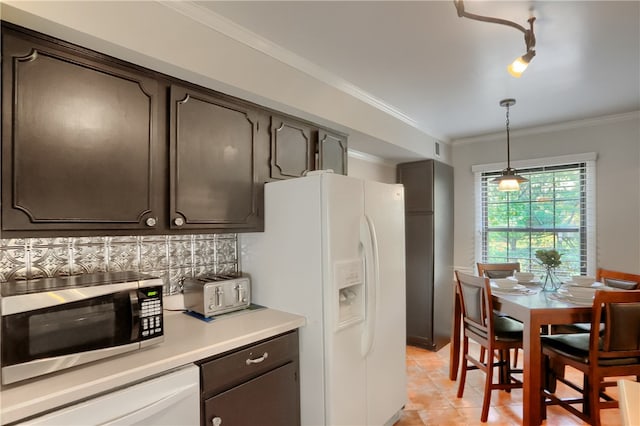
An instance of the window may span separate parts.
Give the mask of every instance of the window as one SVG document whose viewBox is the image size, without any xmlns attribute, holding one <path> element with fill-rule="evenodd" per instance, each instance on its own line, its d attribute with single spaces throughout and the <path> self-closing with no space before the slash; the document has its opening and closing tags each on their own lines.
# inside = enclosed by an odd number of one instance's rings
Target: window
<svg viewBox="0 0 640 426">
<path fill-rule="evenodd" d="M 549 161 L 550 165 L 535 165 L 528 161 L 529 167 L 516 166 L 519 174 L 528 179 L 517 192 L 502 192 L 497 190 L 497 185 L 491 182 L 501 172 L 486 166 L 476 166 L 484 170 L 476 171 L 478 202 L 477 218 L 478 236 L 476 257 L 482 262 L 491 263 L 520 262 L 522 270 L 542 273 L 543 269 L 535 257 L 536 250 L 553 248 L 562 254 L 562 265 L 558 268 L 559 272 L 568 275 L 593 274 L 595 266 L 592 260 L 595 254 L 593 248 L 594 234 L 593 182 L 595 161 L 579 159 L 575 162 Z M 565 161 L 571 158 L 560 158 Z"/>
</svg>

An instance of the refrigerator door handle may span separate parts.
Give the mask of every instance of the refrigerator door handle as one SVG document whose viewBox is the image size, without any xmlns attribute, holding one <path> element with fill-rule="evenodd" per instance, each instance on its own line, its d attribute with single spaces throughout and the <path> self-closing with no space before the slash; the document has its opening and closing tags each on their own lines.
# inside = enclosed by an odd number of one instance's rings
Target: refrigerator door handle
<svg viewBox="0 0 640 426">
<path fill-rule="evenodd" d="M 365 327 L 361 343 L 361 353 L 365 358 L 370 352 L 374 342 L 377 305 L 377 295 L 379 283 L 378 252 L 376 233 L 373 223 L 369 217 L 365 215 L 361 218 L 360 225 L 360 239 L 363 247 L 365 264 Z"/>
</svg>

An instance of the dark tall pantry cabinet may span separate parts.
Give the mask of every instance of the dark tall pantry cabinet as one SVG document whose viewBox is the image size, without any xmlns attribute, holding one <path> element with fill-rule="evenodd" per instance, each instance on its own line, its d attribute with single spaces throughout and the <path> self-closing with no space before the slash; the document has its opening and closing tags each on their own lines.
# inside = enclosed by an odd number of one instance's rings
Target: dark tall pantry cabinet
<svg viewBox="0 0 640 426">
<path fill-rule="evenodd" d="M 450 341 L 454 289 L 453 274 L 453 167 L 434 160 L 426 160 L 414 162 L 398 164 L 398 180 L 405 188 L 406 289 L 407 307 L 407 343 L 433 350 L 438 350 Z"/>
</svg>

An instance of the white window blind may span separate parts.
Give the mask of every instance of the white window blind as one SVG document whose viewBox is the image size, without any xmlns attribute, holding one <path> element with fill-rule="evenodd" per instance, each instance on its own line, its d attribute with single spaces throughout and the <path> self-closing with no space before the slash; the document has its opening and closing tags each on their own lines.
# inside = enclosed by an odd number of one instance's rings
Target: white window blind
<svg viewBox="0 0 640 426">
<path fill-rule="evenodd" d="M 518 167 L 518 174 L 530 180 L 521 185 L 520 192 L 500 192 L 491 180 L 500 175 L 500 170 L 490 170 L 492 165 L 474 167 L 476 179 L 476 226 L 477 230 L 476 257 L 480 262 L 493 263 L 519 262 L 523 270 L 542 274 L 543 268 L 534 256 L 537 249 L 554 249 L 563 254 L 558 272 L 568 275 L 595 274 L 595 195 L 593 190 L 595 178 L 595 154 L 525 162 L 528 167 Z"/>
</svg>

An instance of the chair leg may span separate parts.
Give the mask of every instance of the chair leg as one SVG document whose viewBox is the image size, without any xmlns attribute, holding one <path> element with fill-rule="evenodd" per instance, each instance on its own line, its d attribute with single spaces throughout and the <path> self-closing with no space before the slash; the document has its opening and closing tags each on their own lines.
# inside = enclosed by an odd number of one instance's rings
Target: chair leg
<svg viewBox="0 0 640 426">
<path fill-rule="evenodd" d="M 487 421 L 490 403 L 491 397 L 491 387 L 493 379 L 493 356 L 494 352 L 492 348 L 488 348 L 487 355 L 489 359 L 487 363 L 486 375 L 485 380 L 485 387 L 484 391 L 482 411 L 481 416 L 481 422 L 485 422 Z"/>
<path fill-rule="evenodd" d="M 585 400 L 588 396 L 589 404 L 589 417 L 593 426 L 601 426 L 600 417 L 600 409 L 599 405 L 600 393 L 600 381 L 593 377 L 592 378 L 587 379 L 589 383 L 587 388 L 588 395 L 585 395 Z"/>
<path fill-rule="evenodd" d="M 462 356 L 461 354 L 462 362 L 460 373 L 460 379 L 457 394 L 457 398 L 462 398 L 464 390 L 466 380 L 467 368 L 467 362 L 466 357 L 468 353 L 469 342 L 467 337 L 464 337 L 463 339 Z"/>
<path fill-rule="evenodd" d="M 544 377 L 543 378 L 543 388 L 551 393 L 555 393 L 557 385 L 557 382 L 551 359 L 548 356 L 544 355 L 543 358 Z M 547 405 L 543 404 L 544 408 Z"/>
<path fill-rule="evenodd" d="M 505 373 L 504 362 L 505 358 L 503 350 L 499 350 L 497 351 L 498 359 L 498 379 L 499 383 L 505 383 L 505 379 L 506 377 Z M 492 366 L 488 361 L 487 364 L 487 368 L 491 367 Z"/>
<path fill-rule="evenodd" d="M 484 363 L 485 357 L 485 348 L 483 347 L 480 348 L 479 361 L 482 363 Z"/>
<path fill-rule="evenodd" d="M 584 374 L 583 379 L 583 413 L 590 417 L 592 401 L 591 396 L 594 390 L 590 388 L 589 378 L 587 374 Z M 600 395 L 597 392 L 596 395 Z"/>
<path fill-rule="evenodd" d="M 518 358 L 518 348 L 514 349 L 514 353 L 513 368 L 517 368 Z"/>
<path fill-rule="evenodd" d="M 511 372 L 510 355 L 510 351 L 511 350 L 508 349 L 504 350 L 505 355 L 504 366 L 504 383 L 506 384 L 510 384 L 511 382 Z M 507 393 L 511 393 L 511 388 L 504 389 Z M 517 354 L 517 350 L 516 348 L 516 352 Z"/>
</svg>

